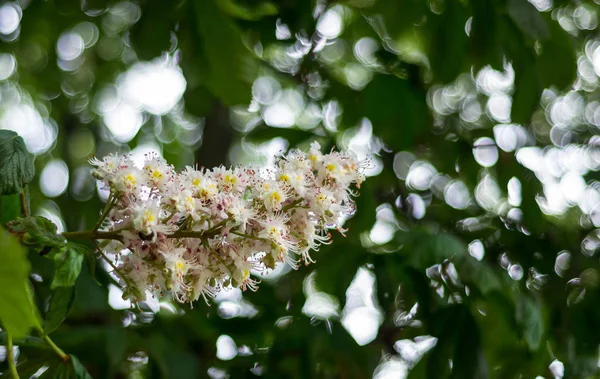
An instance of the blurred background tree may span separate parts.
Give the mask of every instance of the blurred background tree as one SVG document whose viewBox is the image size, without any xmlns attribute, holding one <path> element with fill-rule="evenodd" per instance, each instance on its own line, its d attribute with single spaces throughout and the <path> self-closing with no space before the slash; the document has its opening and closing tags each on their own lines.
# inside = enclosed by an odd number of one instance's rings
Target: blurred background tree
<svg viewBox="0 0 600 379">
<path fill-rule="evenodd" d="M 600 37 L 597 33 L 599 0 L 349 0 L 345 1 L 185 0 L 162 1 L 28 0 L 0 3 L 0 128 L 17 131 L 35 158 L 36 178 L 30 186 L 32 213 L 51 219 L 61 232 L 92 228 L 107 197 L 90 176 L 89 158 L 114 152 L 129 153 L 140 163 L 147 152 L 156 151 L 174 165 L 269 164 L 277 153 L 293 147 L 305 148 L 312 140 L 372 158 L 355 216 L 346 222 L 349 232 L 315 254 L 317 264 L 294 271 L 281 267 L 265 277 L 257 293 L 225 292 L 210 306 L 198 302 L 193 309 L 168 301 L 133 304 L 122 300 L 116 280 L 99 260 L 95 280 L 85 268 L 76 283 L 76 297 L 67 320 L 51 335 L 58 345 L 78 358 L 94 378 L 233 378 L 263 376 L 277 378 L 465 378 L 598 377 L 600 334 L 600 295 L 597 251 L 600 247 L 600 151 Z M 53 268 L 49 261 L 30 252 L 35 300 L 43 317 L 48 311 Z M 21 377 L 52 376 L 47 354 L 22 340 L 16 357 Z M 18 215 L 14 197 L 1 197 L 0 218 L 3 223 Z"/>
</svg>

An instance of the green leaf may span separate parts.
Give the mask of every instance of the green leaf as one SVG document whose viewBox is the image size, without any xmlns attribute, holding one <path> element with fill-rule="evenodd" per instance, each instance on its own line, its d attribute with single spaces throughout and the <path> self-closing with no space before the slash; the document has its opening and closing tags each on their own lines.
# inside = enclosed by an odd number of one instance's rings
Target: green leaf
<svg viewBox="0 0 600 379">
<path fill-rule="evenodd" d="M 72 368 L 74 375 L 73 377 L 79 379 L 92 379 L 91 375 L 89 374 L 85 368 L 81 363 L 77 357 L 73 355 L 69 355 L 70 359 L 70 361 L 72 364 Z"/>
<path fill-rule="evenodd" d="M 24 349 L 23 345 L 19 344 L 19 361 L 17 367 L 18 373 L 21 378 L 27 378 L 34 377 L 34 374 L 39 371 L 43 367 L 49 367 L 57 363 L 56 353 L 52 350 L 47 348 L 43 349 L 36 348 L 34 349 Z M 41 377 L 46 378 L 52 377 L 50 372 L 46 371 Z"/>
<path fill-rule="evenodd" d="M 44 332 L 48 334 L 57 329 L 66 318 L 73 306 L 75 298 L 75 289 L 72 287 L 58 287 L 53 293 L 51 297 L 48 311 L 46 315 L 44 327 Z"/>
<path fill-rule="evenodd" d="M 88 267 L 88 273 L 92 280 L 94 280 L 98 285 L 102 285 L 98 281 L 96 277 L 96 263 L 97 257 L 94 253 L 94 251 L 82 245 L 71 244 L 72 246 L 76 246 L 76 249 L 83 253 Z"/>
<path fill-rule="evenodd" d="M 57 234 L 57 227 L 53 222 L 41 216 L 34 217 L 20 218 L 12 221 L 7 224 L 7 227 L 10 232 L 21 236 L 21 243 L 26 246 L 40 251 L 46 248 L 52 248 L 66 246 L 66 240 L 61 236 Z"/>
<path fill-rule="evenodd" d="M 233 17 L 245 20 L 254 21 L 258 20 L 266 16 L 272 16 L 277 14 L 278 12 L 277 6 L 271 2 L 267 1 L 263 1 L 256 4 L 244 4 L 245 2 L 237 0 L 220 0 L 218 3 L 219 7 L 225 12 Z"/>
<path fill-rule="evenodd" d="M 193 6 L 196 17 L 198 36 L 202 43 L 207 66 L 207 71 L 203 73 L 206 87 L 226 105 L 246 104 L 250 102 L 251 96 L 251 84 L 256 71 L 256 62 L 249 50 L 243 45 L 241 32 L 233 20 L 221 11 L 214 0 L 194 0 Z"/>
<path fill-rule="evenodd" d="M 63 361 L 55 361 L 42 376 L 42 378 L 63 379 L 92 379 L 91 375 L 87 371 L 76 356 L 72 355 L 69 355 L 69 360 L 65 362 Z"/>
<path fill-rule="evenodd" d="M 17 338 L 25 337 L 29 333 L 30 329 L 39 326 L 39 318 L 31 300 L 29 288 L 28 278 L 31 268 L 30 264 L 26 256 L 27 252 L 12 235 L 0 227 L 0 319 L 3 328 Z"/>
<path fill-rule="evenodd" d="M 356 105 L 356 111 L 360 112 L 360 117 L 367 117 L 372 123 L 374 132 L 391 148 L 398 151 L 408 148 L 414 144 L 421 133 L 428 131 L 431 125 L 431 115 L 426 105 L 425 98 L 425 91 L 415 86 L 410 82 L 394 76 L 378 74 L 374 78 L 360 94 L 361 98 Z"/>
<path fill-rule="evenodd" d="M 550 36 L 550 32 L 548 26 L 540 13 L 529 1 L 515 0 L 509 0 L 508 5 L 508 13 L 521 31 L 526 35 L 535 40 L 545 40 Z"/>
<path fill-rule="evenodd" d="M 535 69 L 535 58 L 530 50 L 525 50 L 514 59 L 513 65 L 515 72 L 515 91 L 513 95 L 513 101 L 511 111 L 511 121 L 517 123 L 524 125 L 529 123 L 534 111 L 539 105 L 539 100 L 542 90 L 538 82 Z"/>
<path fill-rule="evenodd" d="M 33 162 L 33 156 L 26 148 L 23 139 L 17 133 L 7 130 L 0 130 L 0 196 L 19 193 L 23 190 L 23 186 L 29 183 L 33 178 L 35 172 L 35 168 Z"/>
<path fill-rule="evenodd" d="M 334 295 L 342 302 L 345 300 L 346 290 L 354 278 L 360 266 L 365 263 L 366 256 L 361 248 L 357 248 L 348 243 L 349 241 L 346 240 L 342 241 L 336 241 L 338 244 L 337 248 L 343 249 L 343 259 L 339 259 L 341 250 L 336 251 L 328 250 L 315 252 L 311 252 L 311 256 L 319 263 L 316 267 L 316 272 L 315 283 L 318 290 Z"/>
<path fill-rule="evenodd" d="M 407 233 L 401 232 L 397 234 L 404 233 L 408 243 L 412 243 L 409 250 L 409 260 L 415 268 L 424 269 L 436 264 L 441 263 L 447 259 L 454 261 L 462 259 L 467 254 L 467 246 L 462 240 L 451 234 L 443 233 L 433 234 L 423 231 L 412 231 Z"/>
<path fill-rule="evenodd" d="M 571 41 L 571 37 L 557 22 L 552 20 L 549 24 L 551 33 L 551 38 L 541 44 L 541 52 L 537 58 L 536 63 L 536 67 L 538 71 L 539 79 L 542 88 L 546 88 L 551 86 L 555 86 L 560 90 L 570 87 L 576 79 L 577 63 L 576 51 Z"/>
<path fill-rule="evenodd" d="M 19 346 L 23 346 L 41 349 L 49 349 L 49 346 L 41 339 L 37 337 L 27 336 L 23 338 L 18 338 L 20 339 L 13 338 L 13 344 Z M 5 346 L 7 343 L 7 333 L 3 330 L 0 334 L 0 346 Z"/>
<path fill-rule="evenodd" d="M 498 44 L 499 36 L 497 14 L 492 1 L 471 1 L 473 18 L 472 19 L 470 36 L 471 38 L 471 50 L 476 70 L 488 65 L 497 70 L 503 70 L 503 54 Z"/>
<path fill-rule="evenodd" d="M 81 271 L 84 255 L 77 247 L 72 244 L 68 244 L 67 246 L 61 248 L 58 252 L 53 254 L 53 258 L 55 265 L 55 275 L 51 284 L 51 288 L 54 289 L 58 287 L 64 287 L 73 286 Z"/>
<path fill-rule="evenodd" d="M 151 6 L 144 7 L 140 20 L 134 24 L 130 32 L 130 40 L 139 58 L 143 60 L 149 60 L 158 56 L 164 51 L 168 51 L 171 45 L 171 32 L 174 28 L 174 24 L 170 18 L 175 1 L 169 1 L 163 2 L 156 2 Z"/>
<path fill-rule="evenodd" d="M 446 83 L 453 81 L 463 71 L 468 39 L 464 26 L 468 18 L 464 5 L 460 2 L 451 1 L 444 4 L 446 8 L 442 14 L 438 16 L 433 15 L 431 19 L 433 22 L 433 34 L 430 40 L 430 58 L 431 66 L 436 81 L 440 81 Z"/>
<path fill-rule="evenodd" d="M 544 326 L 543 317 L 540 309 L 535 300 L 529 297 L 523 296 L 518 299 L 516 314 L 516 319 L 521 326 L 523 331 L 523 335 L 532 352 L 538 350 L 542 341 L 544 330 Z"/>
<path fill-rule="evenodd" d="M 8 222 L 17 218 L 21 216 L 20 194 L 14 194 L 12 195 L 0 196 L 0 225 L 4 225 Z"/>
<path fill-rule="evenodd" d="M 468 307 L 462 304 L 457 304 L 442 309 L 433 315 L 432 335 L 438 338 L 436 345 L 422 360 L 418 366 L 425 365 L 428 378 L 488 378 L 487 364 L 481 348 L 481 340 L 480 331 Z M 416 373 L 422 373 L 425 369 L 419 366 Z M 452 370 L 449 366 L 450 358 L 452 362 Z"/>
</svg>

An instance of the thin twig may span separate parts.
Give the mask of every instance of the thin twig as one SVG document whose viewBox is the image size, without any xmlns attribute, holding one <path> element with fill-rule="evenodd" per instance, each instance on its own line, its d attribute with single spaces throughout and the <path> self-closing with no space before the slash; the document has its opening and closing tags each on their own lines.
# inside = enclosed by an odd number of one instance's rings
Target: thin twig
<svg viewBox="0 0 600 379">
<path fill-rule="evenodd" d="M 98 230 L 99 229 L 111 210 L 114 205 L 115 205 L 116 201 L 117 198 L 114 196 L 112 192 L 111 192 L 101 215 L 94 229 L 94 230 Z"/>
<path fill-rule="evenodd" d="M 101 249 L 97 245 L 97 250 L 98 252 L 102 257 L 113 269 L 117 274 L 125 283 L 128 287 L 132 289 L 136 287 L 129 281 L 129 280 L 116 266 L 112 261 L 111 259 L 107 257 Z"/>
<path fill-rule="evenodd" d="M 77 239 L 100 240 L 122 240 L 122 230 L 106 231 L 88 230 L 86 231 L 64 232 L 60 235 L 68 239 Z M 180 230 L 165 236 L 168 238 L 210 238 L 217 234 L 218 229 L 213 228 L 206 231 L 200 231 Z"/>
<path fill-rule="evenodd" d="M 214 249 L 209 245 L 207 240 L 206 239 L 202 239 L 202 244 L 205 248 L 209 250 L 209 251 L 224 267 L 231 275 L 231 272 L 227 266 L 224 261 Z"/>
<path fill-rule="evenodd" d="M 256 240 L 264 242 L 269 242 L 267 239 L 243 233 L 234 231 L 230 231 L 230 233 L 243 237 L 250 239 Z"/>
</svg>

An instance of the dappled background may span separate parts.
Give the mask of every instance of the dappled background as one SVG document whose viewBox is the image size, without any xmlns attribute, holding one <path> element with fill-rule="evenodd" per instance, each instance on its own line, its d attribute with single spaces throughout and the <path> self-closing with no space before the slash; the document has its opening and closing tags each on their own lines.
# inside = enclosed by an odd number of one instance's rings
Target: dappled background
<svg viewBox="0 0 600 379">
<path fill-rule="evenodd" d="M 600 247 L 600 38 L 598 31 L 599 1 L 537 0 L 367 0 L 325 1 L 197 0 L 155 1 L 56 0 L 0 2 L 0 128 L 17 131 L 36 158 L 36 182 L 30 186 L 33 212 L 55 221 L 60 231 L 92 229 L 107 197 L 90 175 L 89 157 L 130 152 L 140 165 L 145 153 L 156 152 L 180 169 L 188 165 L 250 164 L 269 165 L 278 153 L 318 141 L 327 149 L 345 149 L 371 161 L 357 201 L 359 211 L 344 225 L 351 230 L 314 254 L 317 264 L 294 271 L 282 266 L 263 277 L 257 293 L 222 292 L 211 306 L 198 302 L 192 308 L 168 301 L 124 302 L 116 278 L 99 261 L 95 280 L 85 271 L 78 280 L 75 306 L 66 322 L 52 336 L 59 346 L 80 358 L 94 378 L 186 378 L 209 377 L 442 378 L 588 377 L 597 374 L 600 363 L 600 267 L 596 254 Z M 43 311 L 47 306 L 53 269 L 49 261 L 33 255 L 35 299 Z M 45 362 L 23 346 L 18 357 L 23 372 L 43 374 Z M 10 198 L 2 197 L 2 222 L 8 220 Z"/>
</svg>

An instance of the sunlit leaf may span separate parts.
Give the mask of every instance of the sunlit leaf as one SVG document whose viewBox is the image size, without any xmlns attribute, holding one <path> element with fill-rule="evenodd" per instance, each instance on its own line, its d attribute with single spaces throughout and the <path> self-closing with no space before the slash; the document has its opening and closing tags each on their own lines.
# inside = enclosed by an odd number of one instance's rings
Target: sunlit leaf
<svg viewBox="0 0 600 379">
<path fill-rule="evenodd" d="M 234 17 L 246 20 L 258 20 L 266 16 L 272 16 L 277 14 L 278 10 L 276 5 L 269 1 L 259 1 L 257 5 L 254 1 L 247 3 L 246 1 L 234 0 L 222 0 L 218 2 L 219 7 L 228 14 Z"/>
<path fill-rule="evenodd" d="M 65 246 L 66 240 L 57 234 L 57 228 L 55 224 L 46 218 L 39 216 L 35 217 L 20 218 L 12 221 L 7 224 L 7 228 L 11 233 L 19 235 L 21 238 L 21 242 L 26 246 L 39 250 Z"/>
<path fill-rule="evenodd" d="M 27 259 L 25 250 L 12 235 L 0 227 L 0 289 L 0 320 L 2 327 L 10 333 L 16 338 L 21 338 L 27 335 L 31 328 L 39 326 L 39 321 L 36 308 L 34 308 L 28 286 L 28 278 L 30 271 L 30 264 Z"/>
<path fill-rule="evenodd" d="M 63 287 L 73 286 L 81 271 L 82 264 L 84 259 L 84 254 L 75 246 L 71 244 L 63 247 L 53 253 L 53 258 L 55 266 L 55 274 L 51 286 L 52 289 Z"/>
</svg>

